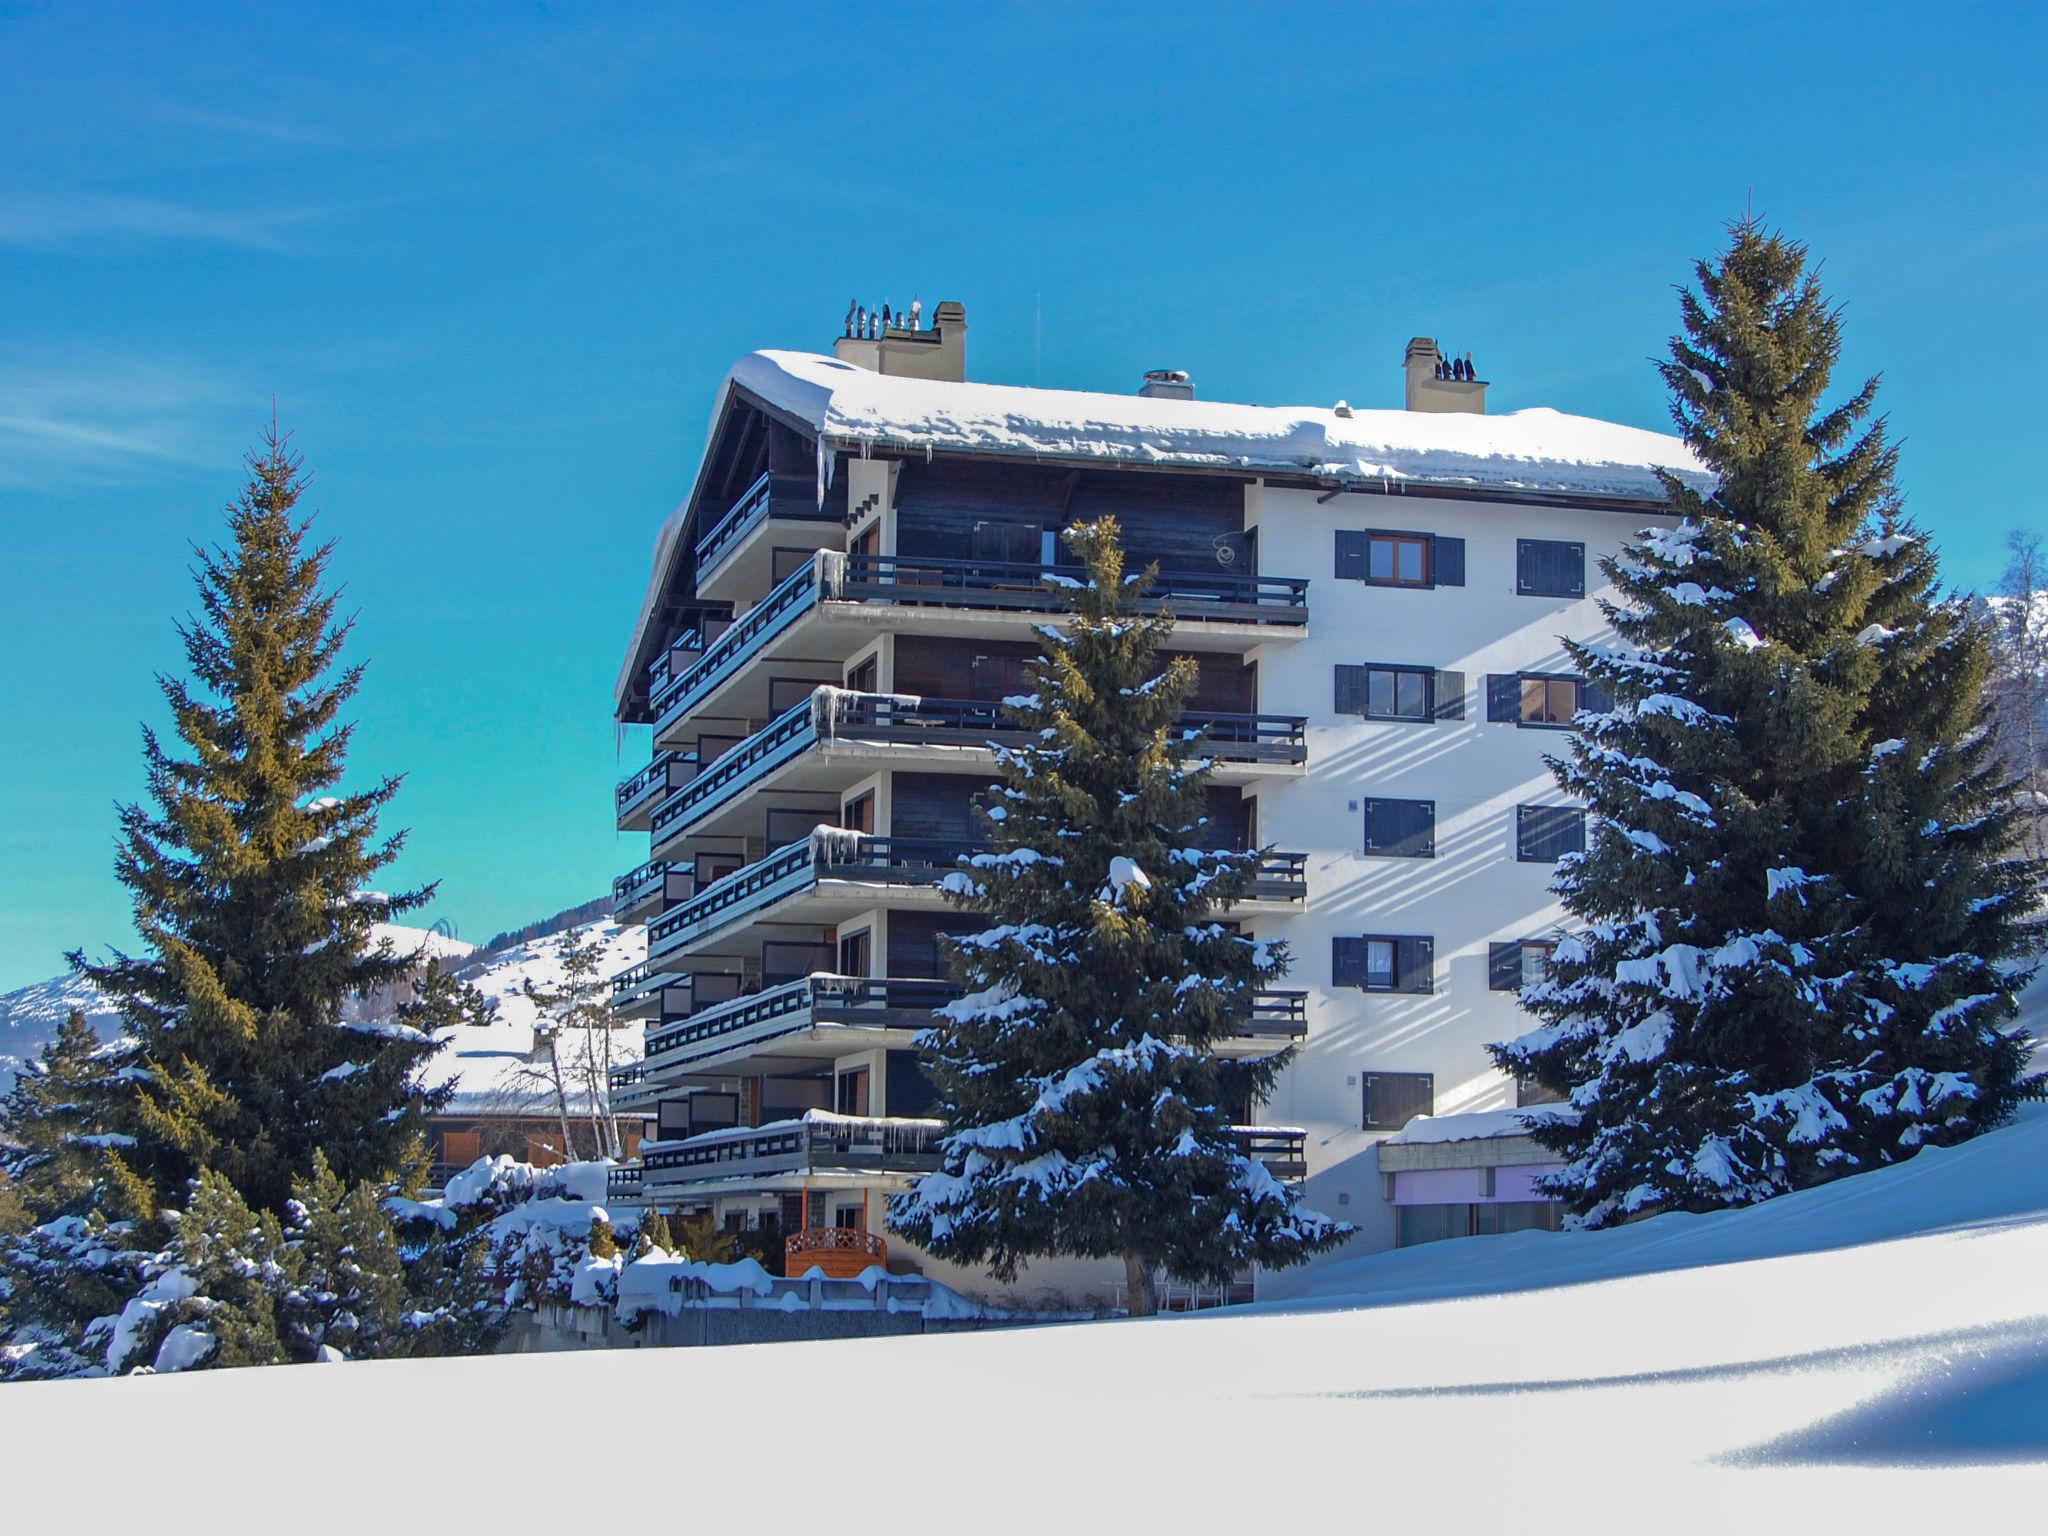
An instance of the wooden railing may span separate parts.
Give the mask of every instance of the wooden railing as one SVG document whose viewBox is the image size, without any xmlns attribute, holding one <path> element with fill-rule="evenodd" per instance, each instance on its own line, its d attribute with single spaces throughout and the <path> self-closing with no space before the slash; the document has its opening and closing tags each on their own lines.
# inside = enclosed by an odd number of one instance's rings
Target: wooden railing
<svg viewBox="0 0 2048 1536">
<path fill-rule="evenodd" d="M 736 499 L 729 509 L 713 522 L 696 541 L 697 580 L 701 584 L 759 523 L 769 519 L 838 524 L 843 521 L 840 512 L 818 508 L 814 502 L 792 497 L 773 498 L 769 475 L 764 473 Z"/>
<path fill-rule="evenodd" d="M 888 1249 L 885 1239 L 860 1229 L 835 1227 L 807 1227 L 785 1238 L 785 1277 L 797 1279 L 815 1267 L 829 1279 L 854 1279 L 870 1267 L 887 1267 Z"/>
</svg>

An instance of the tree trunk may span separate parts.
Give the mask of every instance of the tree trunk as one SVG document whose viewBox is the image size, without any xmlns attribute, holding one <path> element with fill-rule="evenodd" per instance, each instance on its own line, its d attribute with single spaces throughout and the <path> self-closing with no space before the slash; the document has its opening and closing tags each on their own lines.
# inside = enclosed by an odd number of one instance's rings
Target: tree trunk
<svg viewBox="0 0 2048 1536">
<path fill-rule="evenodd" d="M 549 1064 L 563 1144 L 562 1155 L 565 1162 L 574 1160 L 574 1150 L 565 1088 L 560 1060 L 558 1037 L 549 1037 Z"/>
<path fill-rule="evenodd" d="M 1125 1256 L 1127 1304 L 1129 1315 L 1136 1317 L 1150 1317 L 1158 1312 L 1158 1298 L 1155 1280 L 1152 1269 L 1142 1256 L 1134 1252 L 1127 1252 Z"/>
</svg>

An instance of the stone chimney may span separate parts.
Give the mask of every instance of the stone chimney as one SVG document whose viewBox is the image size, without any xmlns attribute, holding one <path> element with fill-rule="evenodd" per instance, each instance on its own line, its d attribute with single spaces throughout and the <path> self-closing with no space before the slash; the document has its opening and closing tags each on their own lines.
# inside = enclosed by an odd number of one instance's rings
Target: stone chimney
<svg viewBox="0 0 2048 1536">
<path fill-rule="evenodd" d="M 1194 390 L 1188 375 L 1184 370 L 1156 369 L 1147 372 L 1138 393 L 1141 397 L 1193 400 Z"/>
<path fill-rule="evenodd" d="M 913 314 L 891 314 L 888 326 L 881 325 L 877 311 L 851 311 L 844 334 L 834 342 L 834 355 L 840 360 L 881 374 L 944 381 L 964 381 L 965 306 L 955 300 L 938 303 L 928 327 L 921 324 Z"/>
<path fill-rule="evenodd" d="M 1405 410 L 1424 412 L 1454 412 L 1485 414 L 1486 383 L 1474 378 L 1459 378 L 1450 376 L 1463 361 L 1440 353 L 1434 338 L 1416 337 L 1408 343 L 1404 359 L 1405 379 Z"/>
</svg>

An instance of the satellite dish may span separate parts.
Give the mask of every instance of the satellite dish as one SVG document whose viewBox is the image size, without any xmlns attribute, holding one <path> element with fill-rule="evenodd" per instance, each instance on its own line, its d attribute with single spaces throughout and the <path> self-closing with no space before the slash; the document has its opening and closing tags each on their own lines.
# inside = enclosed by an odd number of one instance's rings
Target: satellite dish
<svg viewBox="0 0 2048 1536">
<path fill-rule="evenodd" d="M 1219 566 L 1227 568 L 1235 564 L 1238 557 L 1236 549 L 1229 535 L 1217 535 L 1214 541 L 1215 557 Z"/>
</svg>

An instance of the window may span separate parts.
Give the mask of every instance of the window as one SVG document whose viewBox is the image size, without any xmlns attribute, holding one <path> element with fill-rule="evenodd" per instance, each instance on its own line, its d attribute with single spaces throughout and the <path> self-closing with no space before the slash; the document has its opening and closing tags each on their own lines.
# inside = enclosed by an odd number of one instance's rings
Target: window
<svg viewBox="0 0 2048 1536">
<path fill-rule="evenodd" d="M 1360 1075 L 1363 1086 L 1363 1129 L 1399 1130 L 1416 1117 L 1433 1113 L 1433 1074 L 1408 1072 L 1367 1072 Z"/>
<path fill-rule="evenodd" d="M 840 936 L 837 948 L 838 974 L 844 976 L 865 977 L 870 974 L 871 940 L 870 929 L 862 929 Z"/>
<path fill-rule="evenodd" d="M 1561 1206 L 1556 1201 L 1490 1201 L 1482 1203 L 1408 1204 L 1396 1206 L 1397 1247 L 1409 1247 L 1428 1242 L 1474 1236 L 1503 1235 L 1526 1230 L 1558 1231 Z"/>
<path fill-rule="evenodd" d="M 1434 856 L 1434 801 L 1370 798 L 1364 801 L 1364 852 L 1369 855 L 1394 857 L 1427 858 Z"/>
<path fill-rule="evenodd" d="M 1411 535 L 1375 534 L 1369 537 L 1367 547 L 1367 580 L 1377 583 L 1405 585 L 1427 585 L 1429 544 L 1426 538 Z"/>
<path fill-rule="evenodd" d="M 845 673 L 845 685 L 848 691 L 859 693 L 873 693 L 877 691 L 878 671 L 878 656 L 870 656 Z"/>
<path fill-rule="evenodd" d="M 1569 728 L 1579 709 L 1598 712 L 1612 708 L 1612 695 L 1589 681 L 1569 674 L 1489 674 L 1487 691 L 1488 721 L 1514 723 L 1524 726 L 1544 728 Z"/>
<path fill-rule="evenodd" d="M 478 1129 L 464 1130 L 442 1130 L 441 1135 L 441 1161 L 446 1164 L 466 1168 L 482 1156 L 481 1133 Z"/>
<path fill-rule="evenodd" d="M 1370 585 L 1425 588 L 1464 585 L 1464 540 L 1409 531 L 1373 530 L 1339 530 L 1336 535 L 1335 574 L 1340 578 L 1360 581 Z"/>
<path fill-rule="evenodd" d="M 872 834 L 874 823 L 874 796 L 872 792 L 866 792 L 845 803 L 841 817 L 841 827 L 851 831 Z"/>
<path fill-rule="evenodd" d="M 1524 862 L 1554 862 L 1568 854 L 1584 853 L 1585 847 L 1585 813 L 1581 808 L 1529 805 L 1517 806 L 1517 859 Z"/>
<path fill-rule="evenodd" d="M 1371 935 L 1333 938 L 1332 981 L 1334 986 L 1350 986 L 1367 990 L 1415 993 L 1433 992 L 1433 938 L 1424 936 Z"/>
<path fill-rule="evenodd" d="M 1517 940 L 1489 944 L 1489 989 L 1497 991 L 1518 991 L 1524 987 L 1547 979 L 1549 959 L 1555 947 L 1553 942 L 1542 940 Z"/>
<path fill-rule="evenodd" d="M 1522 595 L 1577 598 L 1585 596 L 1584 544 L 1563 541 L 1520 539 L 1517 543 L 1517 594 Z"/>
<path fill-rule="evenodd" d="M 1517 1107 L 1524 1108 L 1545 1104 L 1566 1102 L 1566 1095 L 1556 1090 L 1548 1088 L 1526 1077 L 1517 1076 L 1515 1080 Z"/>
<path fill-rule="evenodd" d="M 863 1116 L 869 1114 L 869 1070 L 864 1067 L 841 1073 L 837 1076 L 836 1095 L 836 1111 L 842 1115 Z"/>
<path fill-rule="evenodd" d="M 1407 665 L 1370 663 L 1361 665 L 1340 665 L 1335 668 L 1334 711 L 1341 714 L 1356 714 L 1371 719 L 1402 721 L 1455 720 L 1464 718 L 1464 673 L 1449 671 L 1436 671 Z"/>
</svg>

